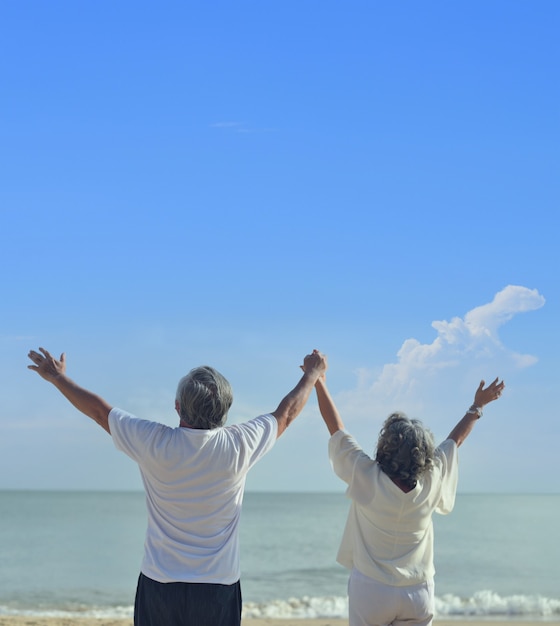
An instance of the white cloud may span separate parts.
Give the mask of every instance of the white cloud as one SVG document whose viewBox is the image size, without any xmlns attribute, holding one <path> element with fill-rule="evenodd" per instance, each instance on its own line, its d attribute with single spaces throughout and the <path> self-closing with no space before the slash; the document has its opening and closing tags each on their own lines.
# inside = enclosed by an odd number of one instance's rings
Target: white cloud
<svg viewBox="0 0 560 626">
<path fill-rule="evenodd" d="M 536 290 L 510 285 L 497 293 L 491 302 L 475 308 L 466 313 L 463 318 L 455 317 L 448 321 L 433 321 L 432 326 L 438 334 L 431 344 L 423 344 L 414 338 L 406 339 L 397 353 L 397 362 L 384 365 L 376 377 L 360 370 L 357 388 L 338 396 L 345 409 L 353 414 L 371 414 L 372 410 L 386 412 L 395 408 L 398 403 L 420 408 L 433 391 L 443 396 L 448 391 L 443 388 L 448 381 L 446 373 L 473 369 L 473 363 L 484 364 L 484 370 L 502 372 L 508 367 L 519 368 L 531 366 L 537 361 L 536 356 L 515 353 L 501 343 L 497 330 L 517 314 L 538 309 L 544 305 L 545 300 Z"/>
<path fill-rule="evenodd" d="M 497 346 L 501 345 L 497 333 L 497 329 L 511 319 L 515 314 L 535 310 L 543 306 L 545 301 L 538 291 L 519 286 L 511 286 L 506 287 L 495 296 L 492 302 L 475 308 L 466 314 L 464 320 L 455 317 L 451 322 L 441 321 L 436 321 L 431 324 L 450 344 L 467 345 L 474 347 L 478 344 L 482 344 L 489 341 Z"/>
</svg>

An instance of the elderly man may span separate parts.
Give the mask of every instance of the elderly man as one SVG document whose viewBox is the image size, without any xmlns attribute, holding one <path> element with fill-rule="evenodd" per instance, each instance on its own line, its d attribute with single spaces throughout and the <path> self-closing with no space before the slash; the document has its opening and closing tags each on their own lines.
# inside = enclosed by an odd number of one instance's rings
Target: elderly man
<svg viewBox="0 0 560 626">
<path fill-rule="evenodd" d="M 94 420 L 112 436 L 115 446 L 136 461 L 139 466 L 146 494 L 148 521 L 144 555 L 137 587 L 134 616 L 134 626 L 239 626 L 241 622 L 241 599 L 238 528 L 246 476 L 250 468 L 271 449 L 275 441 L 302 410 L 315 384 L 327 368 L 326 357 L 316 350 L 305 357 L 300 381 L 282 400 L 276 410 L 240 424 L 224 426 L 232 401 L 232 390 L 227 380 L 213 368 L 204 366 L 193 369 L 178 384 L 175 405 L 180 421 L 176 428 L 138 418 L 110 405 L 102 398 L 79 386 L 66 375 L 65 354 L 58 361 L 44 348 L 28 353 L 33 364 L 28 367 L 50 382 L 80 411 Z"/>
</svg>

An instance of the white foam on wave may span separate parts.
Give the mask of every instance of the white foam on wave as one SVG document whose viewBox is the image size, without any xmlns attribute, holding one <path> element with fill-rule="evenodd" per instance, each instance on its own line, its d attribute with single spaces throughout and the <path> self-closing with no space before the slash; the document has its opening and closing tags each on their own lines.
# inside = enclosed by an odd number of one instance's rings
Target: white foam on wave
<svg viewBox="0 0 560 626">
<path fill-rule="evenodd" d="M 527 617 L 531 616 L 548 617 L 560 615 L 560 600 L 548 598 L 538 595 L 522 595 L 502 596 L 489 590 L 484 590 L 475 593 L 472 597 L 464 599 L 448 593 L 440 598 L 436 598 L 436 614 L 440 616 L 490 616 L 494 617 L 505 616 Z"/>
<path fill-rule="evenodd" d="M 436 598 L 436 616 L 459 617 L 465 618 L 474 617 L 528 617 L 545 619 L 560 615 L 560 600 L 536 595 L 521 595 L 503 596 L 488 590 L 476 592 L 470 599 L 449 594 Z M 348 614 L 347 598 L 331 596 L 327 597 L 314 597 L 292 598 L 288 600 L 277 600 L 260 603 L 248 602 L 244 603 L 243 614 L 245 618 L 298 618 L 302 619 L 325 618 L 347 618 Z"/>
<path fill-rule="evenodd" d="M 287 600 L 277 600 L 260 603 L 248 602 L 243 602 L 243 618 L 292 618 L 309 619 L 331 617 L 329 618 L 347 617 L 348 613 L 348 604 L 346 598 L 332 596 L 326 597 L 311 597 L 305 596 L 301 598 L 291 598 Z"/>
<path fill-rule="evenodd" d="M 461 618 L 528 618 L 546 621 L 560 616 L 560 599 L 553 599 L 538 595 L 520 595 L 502 596 L 489 590 L 484 590 L 475 593 L 472 597 L 464 598 L 451 594 L 436 597 L 436 617 Z M 340 618 L 344 619 L 348 617 L 348 598 L 335 596 L 317 597 L 304 596 L 300 598 L 280 599 L 258 603 L 247 601 L 243 603 L 243 618 L 254 618 L 312 619 L 317 618 Z M 26 616 L 68 618 L 78 617 L 113 618 L 131 618 L 133 614 L 133 607 L 129 606 L 101 607 L 81 606 L 79 610 L 66 608 L 46 609 L 0 605 L 0 616 Z"/>
<path fill-rule="evenodd" d="M 14 616 L 32 617 L 55 618 L 87 618 L 110 619 L 125 619 L 132 618 L 134 610 L 132 606 L 99 607 L 83 607 L 79 610 L 71 609 L 44 609 L 16 608 L 12 606 L 0 605 L 0 616 Z"/>
</svg>

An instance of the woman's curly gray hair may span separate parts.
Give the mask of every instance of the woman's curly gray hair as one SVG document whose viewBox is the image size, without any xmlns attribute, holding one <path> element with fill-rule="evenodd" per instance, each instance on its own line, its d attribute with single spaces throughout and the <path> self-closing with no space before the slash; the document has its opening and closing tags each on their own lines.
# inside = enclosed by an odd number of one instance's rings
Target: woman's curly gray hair
<svg viewBox="0 0 560 626">
<path fill-rule="evenodd" d="M 402 481 L 407 487 L 414 488 L 419 477 L 432 467 L 435 449 L 434 438 L 431 432 L 418 420 L 408 418 L 404 413 L 393 413 L 387 418 L 381 430 L 378 441 L 376 459 L 382 469 L 389 477 Z"/>
<path fill-rule="evenodd" d="M 179 381 L 176 394 L 176 398 L 179 415 L 182 421 L 190 427 L 197 429 L 213 429 L 225 425 L 228 411 L 233 401 L 233 393 L 229 382 L 216 370 L 209 366 L 201 366 L 193 369 Z"/>
</svg>

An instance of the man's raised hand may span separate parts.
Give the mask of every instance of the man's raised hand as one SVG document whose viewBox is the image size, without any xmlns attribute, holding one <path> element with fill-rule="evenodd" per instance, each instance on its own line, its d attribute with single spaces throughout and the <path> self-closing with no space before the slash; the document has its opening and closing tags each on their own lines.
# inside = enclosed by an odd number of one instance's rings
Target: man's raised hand
<svg viewBox="0 0 560 626">
<path fill-rule="evenodd" d="M 48 351 L 41 347 L 40 347 L 38 352 L 32 349 L 28 354 L 29 359 L 33 362 L 33 365 L 29 365 L 28 368 L 37 372 L 43 379 L 50 381 L 60 376 L 65 374 L 66 370 L 65 354 L 62 353 L 59 360 L 55 359 Z"/>
</svg>

